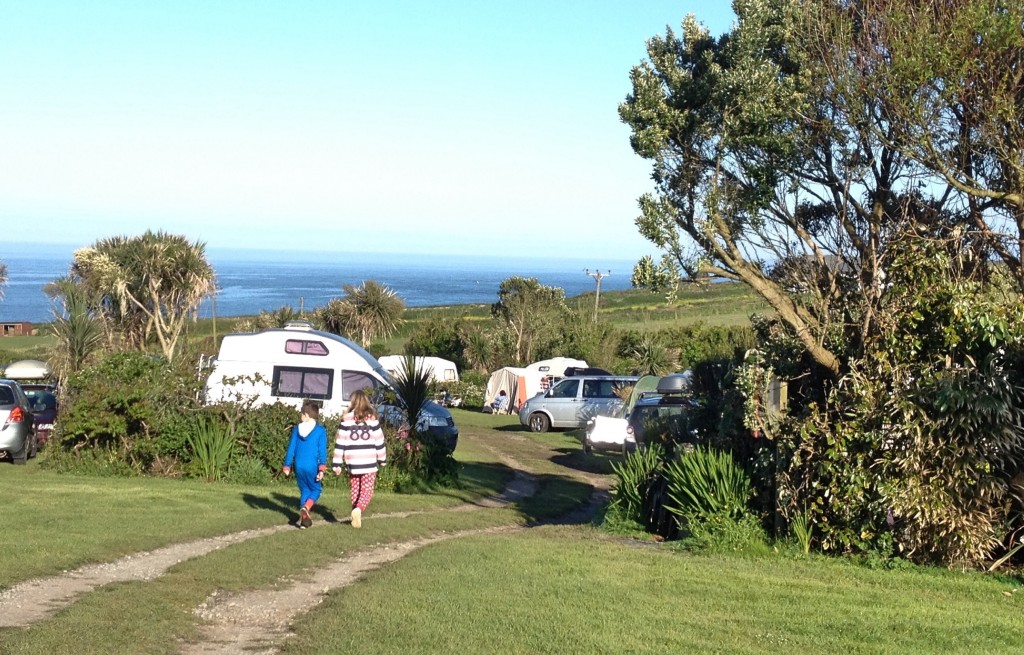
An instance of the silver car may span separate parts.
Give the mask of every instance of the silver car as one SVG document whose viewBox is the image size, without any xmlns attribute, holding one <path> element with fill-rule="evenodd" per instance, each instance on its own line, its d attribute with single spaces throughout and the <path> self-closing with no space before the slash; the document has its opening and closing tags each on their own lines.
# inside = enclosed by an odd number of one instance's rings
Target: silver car
<svg viewBox="0 0 1024 655">
<path fill-rule="evenodd" d="M 20 385 L 12 380 L 0 379 L 0 452 L 12 459 L 15 464 L 25 464 L 28 458 L 35 457 L 37 450 L 36 434 L 34 430 L 32 405 Z"/>
<path fill-rule="evenodd" d="M 546 391 L 526 401 L 519 411 L 520 422 L 535 432 L 544 432 L 551 428 L 583 428 L 594 416 L 612 416 L 622 407 L 623 401 L 616 391 L 623 388 L 632 386 L 639 378 L 634 376 L 580 376 L 565 378 L 555 383 Z"/>
</svg>

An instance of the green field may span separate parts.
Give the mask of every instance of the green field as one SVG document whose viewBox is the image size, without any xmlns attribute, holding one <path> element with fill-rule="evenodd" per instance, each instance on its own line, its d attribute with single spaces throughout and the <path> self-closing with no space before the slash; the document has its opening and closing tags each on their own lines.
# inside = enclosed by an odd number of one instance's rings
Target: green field
<svg viewBox="0 0 1024 655">
<path fill-rule="evenodd" d="M 747 325 L 752 314 L 769 312 L 767 305 L 744 285 L 732 283 L 721 283 L 702 287 L 684 287 L 671 303 L 662 295 L 636 290 L 601 293 L 600 317 L 619 329 L 645 332 L 698 323 L 716 326 Z M 404 322 L 394 336 L 382 343 L 387 352 L 402 352 L 406 340 L 422 323 L 435 319 L 460 319 L 490 321 L 490 306 L 483 303 L 406 309 Z M 0 337 L 0 365 L 24 358 L 45 359 L 55 339 L 47 334 L 47 324 L 38 324 L 39 336 Z M 209 353 L 215 352 L 214 339 L 236 330 L 238 325 L 251 317 L 221 317 L 200 320 L 190 327 L 189 337 L 198 351 Z M 568 300 L 584 309 L 593 307 L 594 294 L 588 293 Z"/>
<path fill-rule="evenodd" d="M 464 488 L 417 495 L 378 493 L 360 531 L 336 520 L 346 511 L 345 491 L 334 483 L 325 490 L 311 530 L 282 529 L 179 561 L 153 579 L 115 583 L 89 592 L 29 628 L 0 628 L 0 651 L 7 655 L 93 653 L 178 653 L 182 644 L 200 639 L 201 618 L 192 611 L 213 595 L 284 591 L 295 581 L 316 580 L 330 563 L 358 552 L 393 548 L 410 540 L 503 526 L 513 532 L 452 538 L 420 548 L 347 586 L 336 587 L 291 626 L 294 636 L 281 646 L 284 653 L 596 653 L 1019 653 L 1024 641 L 1019 625 L 1024 598 L 1020 580 L 926 568 L 871 569 L 840 559 L 797 556 L 784 544 L 767 556 L 689 553 L 667 544 L 612 536 L 588 523 L 550 523 L 586 500 L 592 489 L 582 478 L 607 473 L 614 456 L 584 456 L 571 434 L 526 434 L 511 417 L 455 411 L 463 433 L 457 455 L 463 466 Z M 105 562 L 171 544 L 277 525 L 294 518 L 295 487 L 287 482 L 259 488 L 151 478 L 117 479 L 56 475 L 33 460 L 26 466 L 0 465 L 0 521 L 5 527 L 5 548 L 0 551 L 0 591 L 37 575 L 58 575 L 84 563 Z M 482 508 L 475 503 L 505 486 L 517 469 L 530 472 L 538 484 L 534 494 L 504 508 Z"/>
</svg>

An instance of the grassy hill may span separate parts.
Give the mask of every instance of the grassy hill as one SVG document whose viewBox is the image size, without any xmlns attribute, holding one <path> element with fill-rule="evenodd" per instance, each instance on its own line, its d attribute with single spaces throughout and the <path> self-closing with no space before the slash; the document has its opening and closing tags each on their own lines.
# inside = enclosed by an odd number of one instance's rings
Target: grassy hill
<svg viewBox="0 0 1024 655">
<path fill-rule="evenodd" d="M 654 331 L 669 327 L 703 323 L 716 326 L 747 325 L 752 314 L 770 312 L 768 306 L 747 287 L 737 283 L 719 283 L 702 286 L 685 286 L 671 302 L 664 295 L 641 290 L 602 292 L 600 299 L 599 316 L 623 330 Z M 442 306 L 409 308 L 405 313 L 403 326 L 384 345 L 389 352 L 401 352 L 406 341 L 424 322 L 438 318 L 490 321 L 490 304 L 466 304 Z M 55 340 L 48 335 L 45 324 L 37 325 L 40 335 L 0 337 L 0 364 L 26 358 L 45 359 Z M 238 330 L 240 324 L 251 318 L 243 316 L 199 320 L 190 330 L 190 339 L 200 342 L 202 351 L 213 352 L 213 339 Z M 569 303 L 585 310 L 593 308 L 595 294 L 587 293 L 568 299 Z"/>
</svg>

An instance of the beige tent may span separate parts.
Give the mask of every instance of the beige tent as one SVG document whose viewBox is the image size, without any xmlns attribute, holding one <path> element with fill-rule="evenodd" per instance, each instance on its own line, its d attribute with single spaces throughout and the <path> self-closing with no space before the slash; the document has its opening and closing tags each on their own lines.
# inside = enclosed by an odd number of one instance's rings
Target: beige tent
<svg viewBox="0 0 1024 655">
<path fill-rule="evenodd" d="M 510 399 L 508 411 L 511 413 L 528 399 L 539 393 L 542 389 L 541 382 L 546 373 L 525 368 L 509 367 L 504 367 L 493 372 L 490 377 L 487 384 L 484 401 L 485 408 L 498 396 L 500 391 L 504 390 Z"/>
</svg>

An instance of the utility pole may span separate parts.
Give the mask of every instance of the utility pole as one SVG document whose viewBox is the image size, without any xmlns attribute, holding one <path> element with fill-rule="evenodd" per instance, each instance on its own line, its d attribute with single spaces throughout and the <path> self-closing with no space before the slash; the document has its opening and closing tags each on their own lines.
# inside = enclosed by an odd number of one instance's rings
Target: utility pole
<svg viewBox="0 0 1024 655">
<path fill-rule="evenodd" d="M 603 278 L 611 275 L 610 270 L 604 273 L 599 270 L 590 273 L 589 269 L 584 269 L 584 272 L 595 279 L 596 287 L 594 318 L 596 322 L 597 317 L 600 297 L 601 283 Z"/>
</svg>

